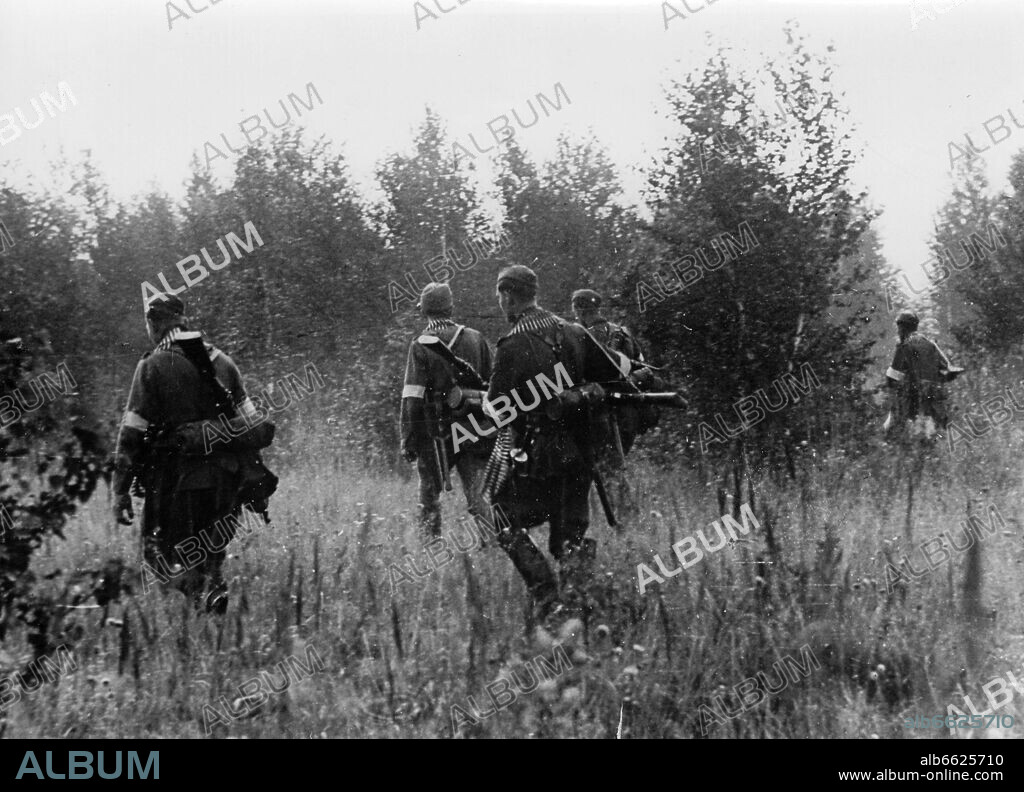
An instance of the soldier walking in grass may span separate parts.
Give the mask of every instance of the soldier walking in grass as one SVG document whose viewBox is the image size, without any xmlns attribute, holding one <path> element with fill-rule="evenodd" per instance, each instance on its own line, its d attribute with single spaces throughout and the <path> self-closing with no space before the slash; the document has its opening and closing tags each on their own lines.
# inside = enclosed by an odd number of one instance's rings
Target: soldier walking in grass
<svg viewBox="0 0 1024 792">
<path fill-rule="evenodd" d="M 591 412 L 591 420 L 598 448 L 596 464 L 608 486 L 608 493 L 615 512 L 619 518 L 635 515 L 637 507 L 635 495 L 626 474 L 625 459 L 632 447 L 637 436 L 657 425 L 658 417 L 657 409 L 649 405 L 642 406 L 626 405 L 604 406 L 593 405 Z M 592 289 L 579 289 L 571 295 L 572 310 L 578 324 L 582 325 L 596 341 L 611 351 L 620 352 L 632 361 L 642 363 L 645 359 L 641 346 L 625 326 L 611 322 L 601 314 L 602 296 Z"/>
<path fill-rule="evenodd" d="M 588 496 L 593 475 L 594 456 L 588 407 L 605 396 L 599 383 L 617 381 L 630 370 L 623 356 L 605 352 L 579 325 L 567 322 L 536 305 L 537 276 L 530 268 L 518 264 L 501 270 L 497 283 L 497 302 L 513 328 L 498 343 L 486 407 L 502 427 L 487 469 L 486 482 L 492 504 L 501 507 L 508 520 L 497 539 L 525 581 L 534 601 L 536 617 L 545 620 L 585 606 L 584 585 L 591 575 L 597 543 L 585 537 L 589 526 Z M 531 539 L 527 529 L 547 522 L 550 527 L 549 551 L 560 565 L 561 588 L 549 563 Z M 516 413 L 510 421 L 509 404 Z M 562 388 L 548 389 L 547 382 Z"/>
<path fill-rule="evenodd" d="M 257 410 L 246 395 L 238 369 L 230 357 L 204 341 L 200 333 L 188 330 L 184 302 L 174 295 L 158 294 L 145 307 L 148 334 L 156 349 L 142 357 L 136 368 L 115 450 L 114 517 L 118 524 L 130 525 L 133 518 L 131 487 L 145 498 L 141 519 L 142 555 L 156 579 L 171 583 L 213 613 L 223 613 L 227 605 L 227 588 L 221 568 L 243 504 L 265 513 L 267 499 L 276 485 L 276 478 L 263 467 L 254 449 L 268 445 L 273 430 L 265 422 L 228 443 L 208 443 L 211 436 L 225 437 L 222 421 L 256 418 Z"/>
<path fill-rule="evenodd" d="M 453 467 L 458 471 L 469 512 L 476 518 L 487 520 L 489 513 L 483 497 L 483 472 L 493 444 L 493 427 L 482 412 L 481 398 L 462 398 L 463 389 L 459 384 L 462 375 L 453 362 L 453 358 L 468 364 L 480 379 L 478 386 L 482 388 L 491 375 L 492 351 L 481 333 L 453 321 L 453 297 L 450 287 L 443 283 L 430 283 L 423 289 L 417 307 L 427 322 L 424 332 L 410 343 L 403 390 L 400 422 L 403 451 L 407 460 L 416 462 L 419 482 L 420 526 L 426 538 L 440 537 L 442 515 L 440 501 L 441 490 L 451 490 L 450 471 Z M 455 447 L 452 424 L 460 425 L 460 437 L 471 437 Z M 440 344 L 423 343 L 439 339 Z"/>
<path fill-rule="evenodd" d="M 934 342 L 917 332 L 919 321 L 917 315 L 910 311 L 902 311 L 895 320 L 899 338 L 892 362 L 886 373 L 889 390 L 889 412 L 884 426 L 888 439 L 904 438 L 909 428 L 911 434 L 931 441 L 936 437 L 937 431 L 944 431 L 950 422 L 945 383 L 952 381 L 963 369 L 951 366 L 947 358 Z"/>
</svg>

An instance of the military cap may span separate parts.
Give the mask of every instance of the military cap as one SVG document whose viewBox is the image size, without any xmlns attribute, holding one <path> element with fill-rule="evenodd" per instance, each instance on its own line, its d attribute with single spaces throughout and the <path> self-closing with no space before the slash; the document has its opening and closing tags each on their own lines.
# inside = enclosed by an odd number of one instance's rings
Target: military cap
<svg viewBox="0 0 1024 792">
<path fill-rule="evenodd" d="M 918 317 L 913 311 L 901 311 L 896 320 L 897 326 L 905 326 L 912 330 L 918 329 L 919 321 Z"/>
<path fill-rule="evenodd" d="M 504 285 L 536 291 L 537 285 L 537 277 L 535 272 L 527 266 L 521 265 L 512 265 L 501 270 L 498 275 L 497 286 L 499 289 Z"/>
<path fill-rule="evenodd" d="M 155 293 L 147 302 L 145 306 L 145 317 L 151 320 L 158 321 L 183 316 L 185 312 L 185 304 L 180 298 L 173 294 Z"/>
<path fill-rule="evenodd" d="M 453 307 L 453 299 L 451 290 L 447 283 L 433 282 L 426 285 L 421 293 L 417 308 L 428 314 L 451 311 Z"/>
<path fill-rule="evenodd" d="M 590 289 L 581 289 L 573 292 L 571 298 L 571 304 L 582 303 L 589 304 L 595 307 L 600 307 L 602 300 L 601 296 L 597 292 Z"/>
</svg>

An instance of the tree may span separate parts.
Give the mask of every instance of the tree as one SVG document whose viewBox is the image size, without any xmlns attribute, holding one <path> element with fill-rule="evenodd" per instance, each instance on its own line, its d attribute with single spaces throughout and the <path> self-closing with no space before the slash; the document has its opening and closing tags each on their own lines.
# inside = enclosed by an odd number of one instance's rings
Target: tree
<svg viewBox="0 0 1024 792">
<path fill-rule="evenodd" d="M 59 360 L 49 342 L 49 333 L 40 328 L 31 333 L 23 322 L 24 337 L 8 338 L 8 330 L 0 329 L 0 392 L 6 399 L 0 411 L 0 643 L 15 618 L 29 625 L 28 639 L 37 658 L 53 648 L 48 629 L 55 616 L 46 599 L 33 590 L 37 578 L 31 568 L 32 553 L 51 537 L 63 538 L 63 530 L 69 518 L 93 494 L 102 475 L 109 479 L 109 469 L 103 464 L 106 451 L 101 437 L 74 420 L 75 405 L 57 395 L 77 396 L 65 390 L 75 384 L 66 371 L 54 376 L 54 366 Z M 58 569 L 50 578 L 63 574 Z"/>
<path fill-rule="evenodd" d="M 851 339 L 860 339 L 870 353 L 874 368 L 887 366 L 892 352 L 890 343 L 894 337 L 895 304 L 891 312 L 886 301 L 886 288 L 894 276 L 894 271 L 884 257 L 875 227 L 870 225 L 860 237 L 855 251 L 840 258 L 838 269 L 840 289 L 832 295 L 833 305 L 826 315 L 829 323 L 850 326 Z"/>
<path fill-rule="evenodd" d="M 365 299 L 375 280 L 372 264 L 380 245 L 352 186 L 345 161 L 322 140 L 307 144 L 299 130 L 282 132 L 266 142 L 248 147 L 239 159 L 231 191 L 218 191 L 195 161 L 184 209 L 186 221 L 182 256 L 206 250 L 214 262 L 230 264 L 206 277 L 194 290 L 197 307 L 209 327 L 255 361 L 285 364 L 290 357 L 298 364 L 312 355 L 336 357 L 373 335 L 374 312 Z M 233 234 L 242 240 L 250 238 L 251 251 L 217 243 Z M 249 223 L 259 239 L 244 230 Z"/>
<path fill-rule="evenodd" d="M 939 212 L 930 246 L 932 253 L 931 271 L 927 272 L 933 285 L 932 297 L 939 328 L 970 348 L 1004 351 L 1017 342 L 1024 329 L 1024 323 L 1014 309 L 1024 288 L 1020 255 L 1022 239 L 1018 224 L 1021 218 L 1020 188 L 1024 185 L 1024 160 L 1019 153 L 1012 161 L 1010 175 L 1011 195 L 991 196 L 984 169 L 977 158 L 959 162 L 951 195 Z"/>
<path fill-rule="evenodd" d="M 505 215 L 504 229 L 511 241 L 511 259 L 535 268 L 541 282 L 541 302 L 556 313 L 567 313 L 572 290 L 585 287 L 606 292 L 611 309 L 625 307 L 616 304 L 622 272 L 626 268 L 636 224 L 635 216 L 621 206 L 622 188 L 607 154 L 593 135 L 578 142 L 563 135 L 558 138 L 556 156 L 539 171 L 512 140 L 506 144 L 500 156 L 497 181 Z"/>
<path fill-rule="evenodd" d="M 397 421 L 408 342 L 422 322 L 413 309 L 422 288 L 430 281 L 451 282 L 455 298 L 455 319 L 478 325 L 481 305 L 494 305 L 492 296 L 483 301 L 488 271 L 480 262 L 489 255 L 489 248 L 480 249 L 478 241 L 496 238 L 471 181 L 473 166 L 456 156 L 440 117 L 429 108 L 414 140 L 412 154 L 391 154 L 377 167 L 377 180 L 385 198 L 374 210 L 374 218 L 386 244 L 381 267 L 375 274 L 374 293 L 380 294 L 392 315 L 392 326 L 386 328 L 386 342 L 361 421 L 373 423 L 376 440 L 391 451 L 388 460 L 393 465 L 398 459 Z M 490 312 L 493 321 L 497 311 Z"/>
<path fill-rule="evenodd" d="M 832 67 L 827 56 L 813 53 L 793 27 L 786 28 L 790 50 L 781 57 L 768 58 L 755 76 L 732 69 L 728 52 L 719 49 L 702 70 L 671 84 L 667 92 L 669 111 L 681 130 L 651 171 L 647 199 L 652 216 L 650 257 L 639 262 L 636 298 L 643 308 L 644 330 L 671 369 L 694 372 L 689 387 L 692 429 L 686 432 L 692 448 L 743 465 L 750 448 L 769 458 L 779 445 L 793 474 L 793 442 L 801 438 L 822 443 L 839 404 L 859 398 L 869 343 L 850 325 L 828 321 L 834 296 L 850 286 L 842 271 L 842 258 L 852 256 L 873 215 L 850 185 L 849 172 L 857 160 L 845 111 L 831 85 Z M 808 365 L 821 386 L 808 395 L 794 397 L 785 409 L 769 412 L 762 396 L 788 375 L 802 373 L 806 384 Z M 772 94 L 784 98 L 786 112 L 781 121 L 753 123 L 759 103 Z"/>
</svg>

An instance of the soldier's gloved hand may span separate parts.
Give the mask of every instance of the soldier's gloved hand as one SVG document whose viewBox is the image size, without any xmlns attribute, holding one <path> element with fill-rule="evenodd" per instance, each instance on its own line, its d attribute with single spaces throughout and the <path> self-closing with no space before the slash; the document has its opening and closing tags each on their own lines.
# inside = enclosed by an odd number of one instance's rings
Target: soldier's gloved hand
<svg viewBox="0 0 1024 792">
<path fill-rule="evenodd" d="M 416 449 L 412 447 L 405 447 L 403 450 L 404 458 L 409 462 L 414 462 L 417 460 L 418 456 Z"/>
<path fill-rule="evenodd" d="M 113 508 L 113 515 L 116 523 L 122 525 L 131 525 L 134 518 L 134 513 L 130 492 L 116 496 Z"/>
</svg>

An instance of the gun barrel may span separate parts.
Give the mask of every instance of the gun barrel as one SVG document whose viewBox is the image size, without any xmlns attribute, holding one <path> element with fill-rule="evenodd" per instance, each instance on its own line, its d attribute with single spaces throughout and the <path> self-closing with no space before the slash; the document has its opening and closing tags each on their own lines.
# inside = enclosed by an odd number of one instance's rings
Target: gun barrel
<svg viewBox="0 0 1024 792">
<path fill-rule="evenodd" d="M 424 334 L 418 337 L 418 343 L 437 354 L 453 365 L 458 375 L 465 380 L 466 384 L 475 389 L 486 389 L 487 384 L 480 375 L 470 363 L 457 355 L 445 344 L 438 337 Z"/>
<path fill-rule="evenodd" d="M 624 393 L 612 392 L 607 394 L 607 400 L 611 403 L 634 405 L 647 404 L 682 409 L 687 407 L 687 401 L 677 392 L 633 393 Z"/>
</svg>

